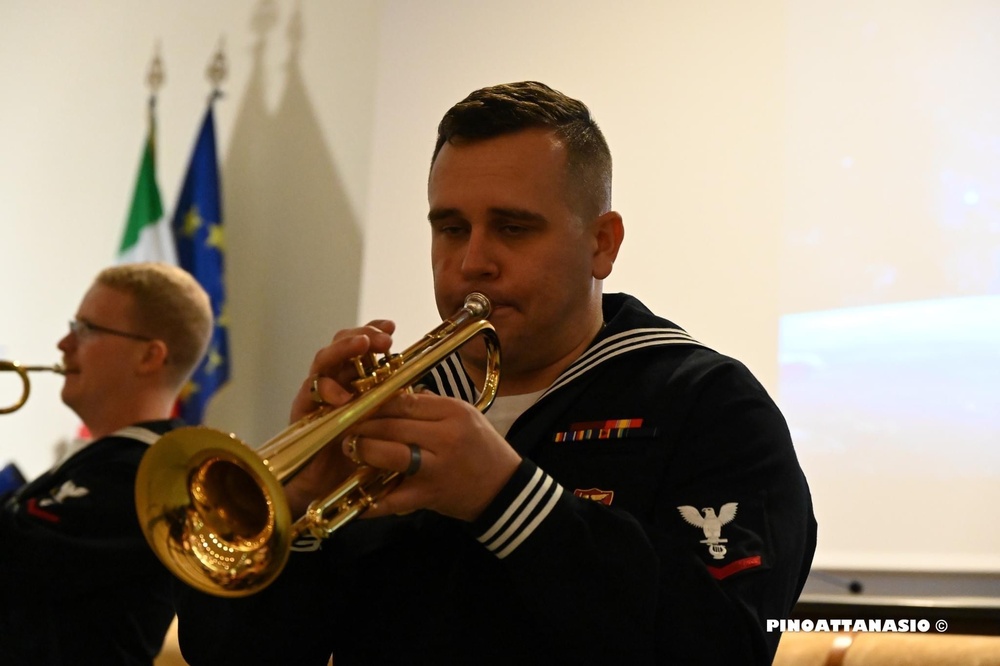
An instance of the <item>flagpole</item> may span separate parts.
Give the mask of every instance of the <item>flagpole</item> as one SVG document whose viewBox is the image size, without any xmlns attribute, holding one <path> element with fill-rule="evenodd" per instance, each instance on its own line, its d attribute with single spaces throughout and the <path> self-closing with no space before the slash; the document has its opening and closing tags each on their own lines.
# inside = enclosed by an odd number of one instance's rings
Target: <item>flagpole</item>
<svg viewBox="0 0 1000 666">
<path fill-rule="evenodd" d="M 206 354 L 182 391 L 178 413 L 189 425 L 202 424 L 208 404 L 214 394 L 228 382 L 230 357 L 224 273 L 225 255 L 221 183 L 216 147 L 213 110 L 215 100 L 222 96 L 221 86 L 227 75 L 227 66 L 222 39 L 209 64 L 206 73 L 212 89 L 173 216 L 171 227 L 177 240 L 178 263 L 195 277 L 209 295 L 215 320 L 215 328 Z"/>
<path fill-rule="evenodd" d="M 154 152 L 156 147 L 156 104 L 159 90 L 163 85 L 165 81 L 165 73 L 161 56 L 161 46 L 158 40 L 155 46 L 153 59 L 151 60 L 146 77 L 146 83 L 150 93 L 148 103 L 148 133 Z M 167 256 L 174 256 L 172 252 Z"/>
<path fill-rule="evenodd" d="M 165 80 L 165 74 L 162 61 L 160 54 L 160 43 L 157 42 L 153 58 L 147 71 L 146 82 L 150 92 L 149 104 L 150 124 L 154 122 L 155 116 L 154 114 L 157 95 Z"/>
<path fill-rule="evenodd" d="M 175 243 L 169 225 L 163 218 L 163 209 L 156 176 L 156 104 L 158 93 L 165 80 L 164 66 L 160 53 L 160 45 L 157 41 L 152 59 L 146 73 L 145 82 L 150 92 L 147 108 L 147 129 L 134 190 L 121 240 L 117 252 L 117 263 L 130 263 L 140 261 L 162 261 L 168 263 L 176 263 Z"/>
<path fill-rule="evenodd" d="M 224 37 L 220 37 L 219 45 L 206 71 L 207 78 L 212 85 L 212 90 L 210 98 L 210 102 L 222 96 L 221 86 L 228 74 L 228 67 L 224 50 Z"/>
</svg>

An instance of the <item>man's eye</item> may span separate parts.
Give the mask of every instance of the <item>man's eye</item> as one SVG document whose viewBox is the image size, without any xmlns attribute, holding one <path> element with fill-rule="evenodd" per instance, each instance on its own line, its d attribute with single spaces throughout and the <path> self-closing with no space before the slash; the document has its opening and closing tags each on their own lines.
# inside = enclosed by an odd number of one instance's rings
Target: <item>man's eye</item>
<svg viewBox="0 0 1000 666">
<path fill-rule="evenodd" d="M 460 234 L 465 227 L 466 226 L 459 223 L 453 222 L 438 221 L 433 223 L 432 224 L 432 231 L 434 234 L 448 236 L 454 236 Z"/>
<path fill-rule="evenodd" d="M 504 235 L 511 236 L 517 236 L 524 235 L 528 231 L 527 227 L 519 225 L 509 224 L 501 226 L 501 231 Z"/>
</svg>

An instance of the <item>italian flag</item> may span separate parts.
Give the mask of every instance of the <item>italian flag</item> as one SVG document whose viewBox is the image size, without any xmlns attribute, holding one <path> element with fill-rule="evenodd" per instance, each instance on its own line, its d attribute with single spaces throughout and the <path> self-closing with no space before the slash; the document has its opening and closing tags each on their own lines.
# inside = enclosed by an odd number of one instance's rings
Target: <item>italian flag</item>
<svg viewBox="0 0 1000 666">
<path fill-rule="evenodd" d="M 151 105 L 149 134 L 145 143 L 128 218 L 117 256 L 118 263 L 127 263 L 147 261 L 158 261 L 177 265 L 176 249 L 169 221 L 163 219 L 163 209 L 159 190 L 156 179 L 155 153 L 156 139 L 156 129 Z"/>
</svg>

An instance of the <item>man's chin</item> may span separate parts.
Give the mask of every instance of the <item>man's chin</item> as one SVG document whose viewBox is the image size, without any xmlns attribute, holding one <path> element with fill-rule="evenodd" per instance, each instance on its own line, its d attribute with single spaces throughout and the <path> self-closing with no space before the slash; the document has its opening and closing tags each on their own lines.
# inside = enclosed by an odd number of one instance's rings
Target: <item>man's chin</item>
<svg viewBox="0 0 1000 666">
<path fill-rule="evenodd" d="M 60 397 L 63 403 L 75 411 L 75 406 L 77 402 L 77 392 L 73 388 L 68 385 L 64 385 L 64 386 L 60 393 Z"/>
</svg>

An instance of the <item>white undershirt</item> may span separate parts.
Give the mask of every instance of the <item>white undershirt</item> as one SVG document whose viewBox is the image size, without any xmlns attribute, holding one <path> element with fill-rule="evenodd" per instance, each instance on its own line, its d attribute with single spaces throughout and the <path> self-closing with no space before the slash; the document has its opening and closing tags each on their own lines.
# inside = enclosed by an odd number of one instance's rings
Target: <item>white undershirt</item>
<svg viewBox="0 0 1000 666">
<path fill-rule="evenodd" d="M 509 429 L 516 419 L 533 404 L 544 393 L 544 389 L 539 391 L 525 394 L 497 397 L 494 400 L 492 405 L 485 415 L 490 422 L 501 435 L 506 436 Z"/>
</svg>

